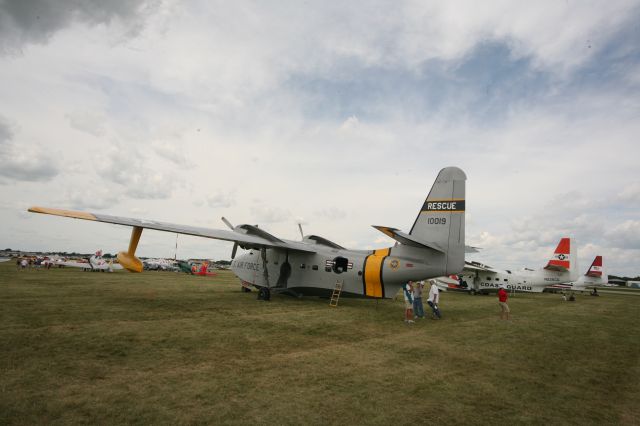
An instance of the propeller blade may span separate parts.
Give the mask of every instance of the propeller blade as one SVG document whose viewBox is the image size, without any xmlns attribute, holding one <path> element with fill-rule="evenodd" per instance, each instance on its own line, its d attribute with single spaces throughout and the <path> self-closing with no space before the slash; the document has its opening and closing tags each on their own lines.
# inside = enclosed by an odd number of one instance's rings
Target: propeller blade
<svg viewBox="0 0 640 426">
<path fill-rule="evenodd" d="M 234 243 L 233 249 L 232 250 L 231 259 L 234 259 L 237 251 L 238 245 L 238 243 Z"/>
<path fill-rule="evenodd" d="M 230 222 L 224 217 L 222 217 L 221 220 L 232 230 L 234 230 L 234 228 Z"/>
<path fill-rule="evenodd" d="M 302 228 L 301 223 L 298 223 L 299 230 L 301 235 L 301 238 L 304 239 L 304 236 Z"/>
</svg>

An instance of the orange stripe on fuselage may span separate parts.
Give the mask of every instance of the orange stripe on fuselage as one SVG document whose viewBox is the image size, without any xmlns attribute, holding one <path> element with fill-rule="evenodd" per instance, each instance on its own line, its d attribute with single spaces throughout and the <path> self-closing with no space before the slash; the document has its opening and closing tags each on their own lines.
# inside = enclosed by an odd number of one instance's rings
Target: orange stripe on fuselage
<svg viewBox="0 0 640 426">
<path fill-rule="evenodd" d="M 369 255 L 365 260 L 364 272 L 365 292 L 365 296 L 383 298 L 382 276 L 382 268 L 384 260 L 390 253 L 390 248 L 375 250 L 373 254 Z"/>
</svg>

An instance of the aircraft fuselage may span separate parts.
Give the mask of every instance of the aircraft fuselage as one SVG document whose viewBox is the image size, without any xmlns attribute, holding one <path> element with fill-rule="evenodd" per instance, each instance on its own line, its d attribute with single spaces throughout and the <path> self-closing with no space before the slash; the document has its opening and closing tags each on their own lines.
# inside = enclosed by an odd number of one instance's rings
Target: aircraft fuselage
<svg viewBox="0 0 640 426">
<path fill-rule="evenodd" d="M 541 292 L 547 287 L 551 285 L 567 282 L 571 279 L 569 272 L 562 272 L 543 269 L 531 271 L 526 270 L 514 272 L 508 271 L 479 271 L 474 275 L 463 275 L 472 289 L 479 291 L 496 291 L 502 286 L 511 291 L 536 292 Z"/>
<path fill-rule="evenodd" d="M 252 250 L 235 258 L 230 266 L 233 271 L 244 284 L 291 292 L 295 294 L 323 296 L 330 295 L 339 280 L 343 282 L 342 295 L 375 298 L 393 298 L 404 283 L 410 280 L 416 281 L 445 274 L 443 254 L 427 249 L 400 246 L 370 251 L 341 249 L 318 247 L 316 253 L 302 253 L 278 249 Z"/>
</svg>

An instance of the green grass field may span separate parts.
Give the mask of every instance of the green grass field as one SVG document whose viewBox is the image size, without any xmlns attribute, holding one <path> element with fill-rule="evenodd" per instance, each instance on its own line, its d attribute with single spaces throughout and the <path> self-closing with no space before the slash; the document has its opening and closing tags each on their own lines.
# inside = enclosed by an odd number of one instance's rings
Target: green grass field
<svg viewBox="0 0 640 426">
<path fill-rule="evenodd" d="M 496 297 L 444 293 L 441 304 L 444 320 L 424 320 L 410 327 L 402 322 L 402 302 L 343 299 L 337 309 L 330 308 L 326 299 L 273 296 L 271 302 L 257 302 L 255 293 L 242 293 L 236 278 L 227 270 L 212 279 L 165 272 L 125 273 L 91 273 L 70 269 L 16 271 L 13 262 L 0 263 L 0 424 L 416 424 L 640 424 L 640 297 L 612 294 L 595 297 L 578 295 L 576 303 L 562 302 L 558 294 L 519 294 L 511 298 L 512 322 L 500 321 Z"/>
</svg>

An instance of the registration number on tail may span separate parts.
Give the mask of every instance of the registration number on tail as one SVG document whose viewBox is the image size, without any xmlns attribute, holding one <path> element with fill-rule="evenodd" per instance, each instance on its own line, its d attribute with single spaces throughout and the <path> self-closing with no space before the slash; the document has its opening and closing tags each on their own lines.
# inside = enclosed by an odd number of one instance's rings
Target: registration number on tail
<svg viewBox="0 0 640 426">
<path fill-rule="evenodd" d="M 446 218 L 435 218 L 431 217 L 427 219 L 427 224 L 434 225 L 446 225 Z"/>
</svg>

